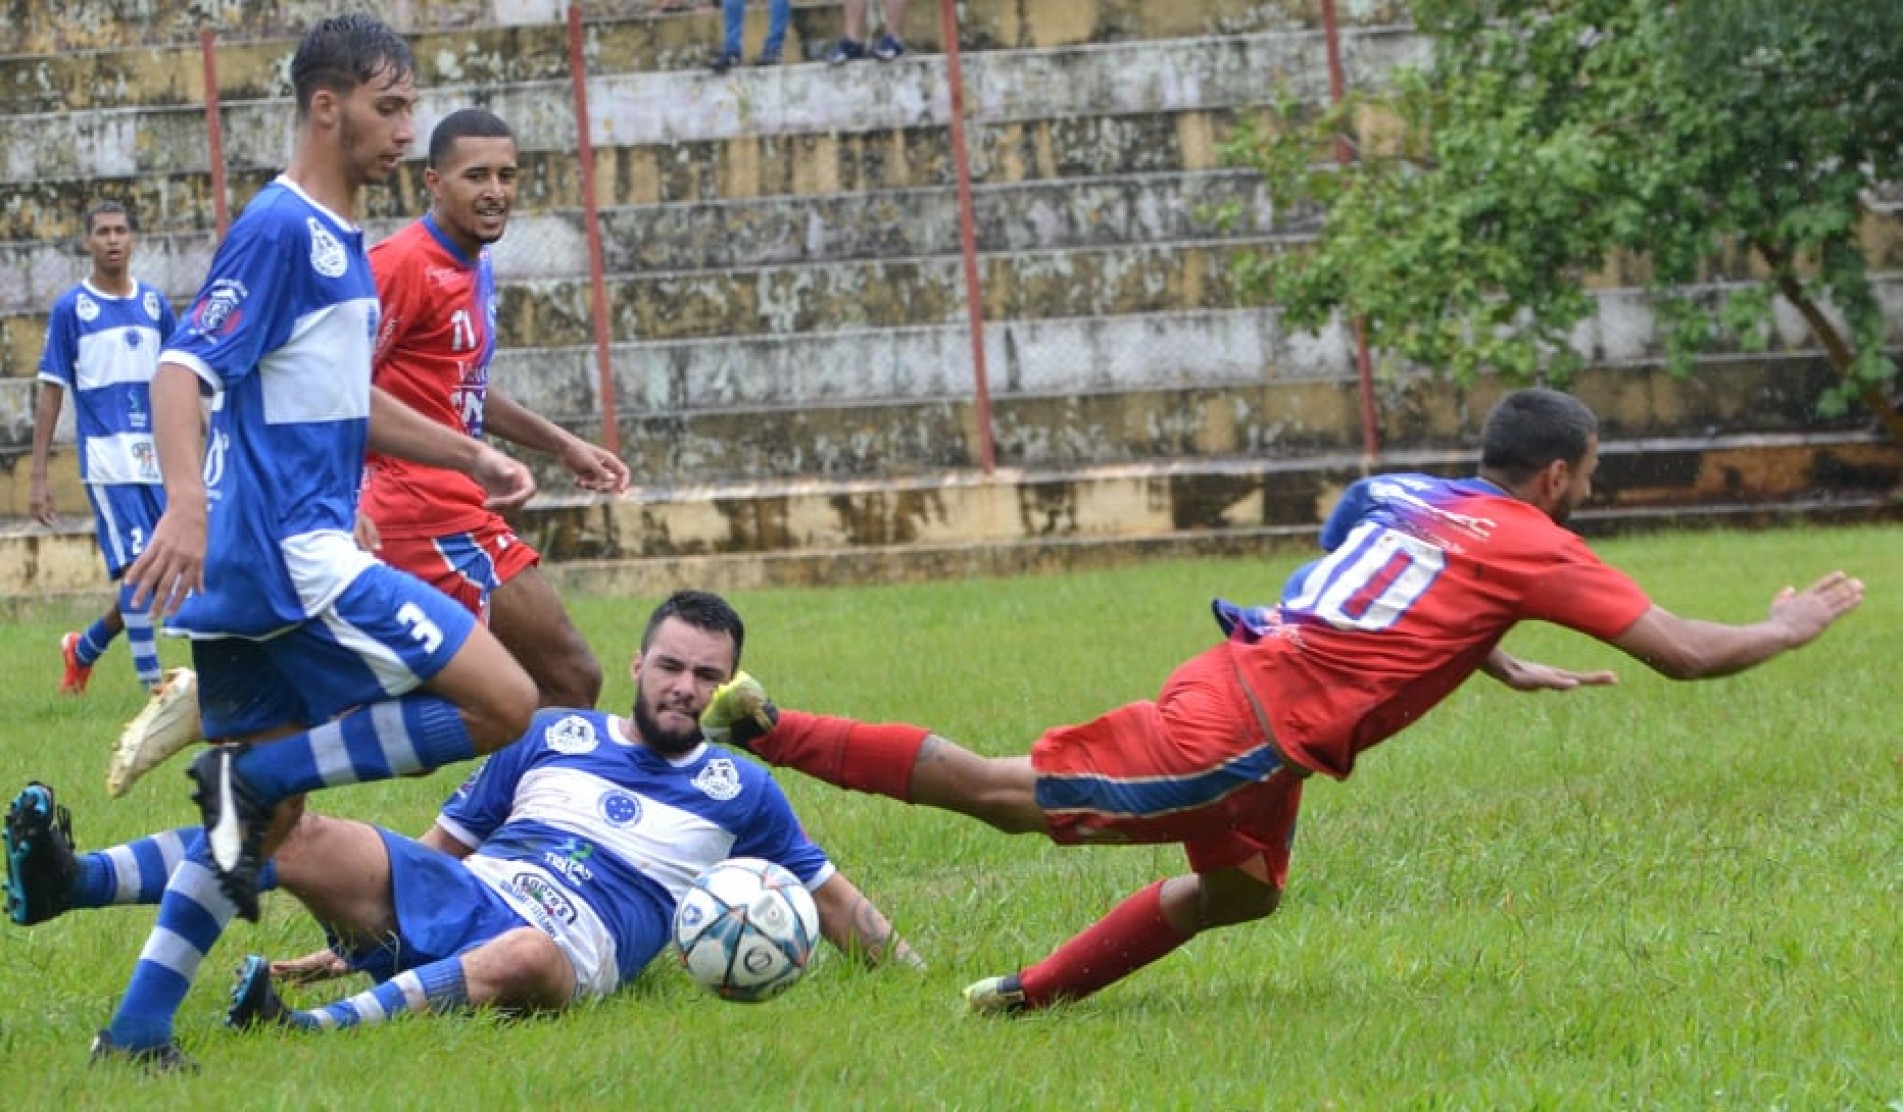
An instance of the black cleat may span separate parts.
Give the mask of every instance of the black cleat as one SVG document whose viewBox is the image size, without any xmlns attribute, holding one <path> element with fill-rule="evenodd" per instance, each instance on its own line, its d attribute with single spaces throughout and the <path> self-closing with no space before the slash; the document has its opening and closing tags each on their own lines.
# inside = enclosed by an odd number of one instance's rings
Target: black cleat
<svg viewBox="0 0 1903 1112">
<path fill-rule="evenodd" d="M 198 1070 L 198 1064 L 182 1051 L 175 1040 L 169 1039 L 164 1043 L 153 1047 L 133 1048 L 121 1046 L 113 1041 L 106 1030 L 100 1030 L 93 1041 L 89 1057 L 89 1064 L 122 1063 L 139 1068 L 148 1074 L 192 1073 Z"/>
<path fill-rule="evenodd" d="M 290 1009 L 285 1006 L 272 983 L 269 961 L 260 955 L 248 955 L 239 969 L 225 1021 L 227 1026 L 236 1030 L 245 1030 L 265 1024 L 290 1025 Z"/>
<path fill-rule="evenodd" d="M 73 887 L 79 871 L 72 839 L 69 809 L 56 803 L 51 787 L 32 781 L 17 795 L 8 808 L 3 822 L 6 863 L 5 909 L 13 922 L 25 926 L 50 920 L 71 907 Z"/>
<path fill-rule="evenodd" d="M 192 797 L 199 807 L 215 874 L 225 895 L 234 903 L 239 916 L 255 923 L 259 917 L 258 885 L 262 866 L 261 854 L 263 843 L 272 823 L 273 807 L 261 801 L 235 770 L 235 761 L 249 747 L 241 745 L 211 745 L 196 759 L 187 774 L 197 785 Z"/>
</svg>

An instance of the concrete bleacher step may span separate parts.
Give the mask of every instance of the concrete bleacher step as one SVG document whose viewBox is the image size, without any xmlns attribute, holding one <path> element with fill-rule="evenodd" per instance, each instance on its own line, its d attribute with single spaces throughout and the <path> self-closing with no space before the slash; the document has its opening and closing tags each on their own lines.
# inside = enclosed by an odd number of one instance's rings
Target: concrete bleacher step
<svg viewBox="0 0 1903 1112">
<path fill-rule="evenodd" d="M 1364 473 L 1364 460 L 1351 452 L 1288 459 L 1252 458 L 1181 460 L 1055 471 L 1000 469 L 988 476 L 972 470 L 877 482 L 804 480 L 639 488 L 612 500 L 543 498 L 522 516 L 520 531 L 547 554 L 559 578 L 572 587 L 647 594 L 686 584 L 724 588 L 1068 569 L 1140 554 L 1241 554 L 1277 544 L 1306 543 L 1339 491 Z M 1860 520 L 1903 518 L 1894 493 L 1903 477 L 1903 448 L 1866 432 L 1606 441 L 1594 497 L 1578 521 L 1587 532 L 1688 522 L 1758 524 L 1771 519 Z M 0 590 L 26 597 L 105 590 L 89 530 L 54 531 L 17 527 L 0 530 Z M 1474 451 L 1468 447 L 1389 452 L 1378 469 L 1470 474 Z"/>
<path fill-rule="evenodd" d="M 65 0 L 59 5 L 26 5 L 28 17 L 0 56 L 0 114 L 70 110 L 103 106 L 199 103 L 205 90 L 197 42 L 204 15 L 191 3 L 148 4 L 147 20 L 129 20 L 112 0 Z M 1043 0 L 1032 6 L 1009 0 L 964 0 L 959 9 L 961 49 L 977 52 L 1319 28 L 1316 5 L 1298 0 L 1201 0 L 1193 4 L 1160 4 L 1138 0 Z M 566 4 L 484 4 L 459 14 L 439 0 L 426 6 L 405 5 L 381 14 L 411 38 L 423 86 L 465 82 L 495 85 L 568 79 Z M 704 68 L 721 35 L 720 13 L 712 2 L 677 11 L 656 11 L 651 4 L 599 2 L 585 4 L 585 54 L 596 71 L 661 72 Z M 240 100 L 282 96 L 288 91 L 283 65 L 302 29 L 331 11 L 303 4 L 254 3 L 225 6 L 211 25 L 218 36 L 218 82 L 221 99 Z M 793 6 L 785 56 L 814 61 L 843 33 L 843 13 L 836 3 L 798 3 Z M 938 4 L 914 3 L 908 9 L 901 36 L 918 54 L 943 52 Z M 1396 23 L 1403 18 L 1397 3 L 1345 5 L 1339 17 L 1349 28 Z M 765 34 L 765 11 L 757 4 L 748 11 L 746 43 L 750 57 Z M 56 14 L 48 26 L 36 28 L 33 16 Z"/>
<path fill-rule="evenodd" d="M 1297 31 L 974 54 L 965 68 L 967 113 L 974 122 L 992 124 L 1057 118 L 1236 108 L 1266 103 L 1277 93 L 1272 77 L 1286 74 L 1288 92 L 1312 104 L 1327 98 L 1323 40 L 1319 32 Z M 883 65 L 832 67 L 817 63 L 741 69 L 719 76 L 700 72 L 600 73 L 589 78 L 590 133 L 599 147 L 723 140 L 743 136 L 860 132 L 945 124 L 948 111 L 943 57 L 910 55 Z M 1 180 L 102 179 L 203 170 L 208 165 L 202 111 L 194 105 L 94 109 L 0 116 Z M 445 84 L 424 89 L 418 123 L 424 133 L 441 115 L 467 103 L 483 103 L 513 123 L 526 151 L 573 150 L 577 134 L 569 84 L 562 81 L 507 85 Z M 275 98 L 226 103 L 223 110 L 225 158 L 239 169 L 281 165 L 289 146 L 289 99 Z M 1358 81 L 1376 80 L 1398 63 L 1421 60 L 1424 40 L 1406 30 L 1381 28 L 1349 34 L 1342 47 Z"/>
</svg>

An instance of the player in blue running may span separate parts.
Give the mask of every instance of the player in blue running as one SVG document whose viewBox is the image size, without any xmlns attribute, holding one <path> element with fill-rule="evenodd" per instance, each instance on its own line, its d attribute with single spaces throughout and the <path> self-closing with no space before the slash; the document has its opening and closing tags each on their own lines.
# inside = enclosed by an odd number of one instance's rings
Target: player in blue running
<svg viewBox="0 0 1903 1112">
<path fill-rule="evenodd" d="M 329 931 L 334 949 L 276 965 L 254 956 L 243 963 L 228 1019 L 234 1027 L 273 1023 L 314 1030 L 376 1024 L 405 1011 L 434 1012 L 471 1006 L 547 1011 L 618 989 L 665 947 L 675 906 L 695 875 L 733 855 L 765 857 L 792 870 L 814 894 L 824 935 L 838 948 L 871 964 L 923 965 L 886 919 L 803 833 L 782 792 L 760 765 L 702 740 L 698 718 L 716 688 L 734 675 L 745 640 L 742 618 L 718 595 L 684 590 L 652 611 L 632 668 L 637 693 L 629 716 L 560 708 L 543 711 L 522 740 L 489 757 L 446 803 L 432 828 L 418 841 L 359 822 L 306 814 L 266 869 L 265 883 L 295 894 Z M 6 822 L 9 911 L 19 924 L 40 923 L 73 909 L 152 903 L 174 869 L 203 870 L 183 857 L 190 828 L 83 855 L 72 850 L 70 821 L 48 787 L 35 782 L 16 796 Z M 351 971 L 370 972 L 376 985 L 323 1007 L 293 1011 L 278 996 L 273 977 L 312 979 Z"/>
<path fill-rule="evenodd" d="M 84 694 L 94 664 L 123 629 L 139 679 L 150 689 L 163 680 L 154 633 L 146 607 L 132 605 L 133 588 L 121 578 L 152 534 L 164 505 L 152 436 L 149 386 L 162 345 L 177 323 L 171 306 L 159 290 L 131 275 L 130 261 L 136 235 L 130 214 L 120 202 L 104 200 L 86 212 L 83 246 L 94 262 L 89 277 L 62 295 L 51 310 L 38 376 L 40 383 L 30 465 L 30 513 L 42 525 L 54 524 L 55 510 L 47 463 L 65 393 L 73 393 L 78 471 L 94 513 L 97 541 L 110 579 L 119 584 L 117 601 L 84 632 L 68 632 L 61 640 L 63 694 Z"/>
<path fill-rule="evenodd" d="M 153 426 L 168 505 L 147 548 L 126 576 L 171 631 L 191 637 L 205 735 L 231 744 L 209 746 L 191 768 L 206 835 L 169 883 L 156 924 L 111 1022 L 95 1044 L 97 1056 L 164 1054 L 172 1040 L 173 1017 L 204 957 L 234 915 L 256 919 L 258 870 L 296 818 L 303 792 L 425 771 L 496 749 L 524 734 L 538 700 L 534 683 L 497 640 L 451 599 L 359 550 L 352 535 L 366 449 L 468 472 L 503 505 L 519 504 L 534 492 L 528 469 L 494 449 L 427 420 L 371 387 L 371 352 L 378 325 L 377 292 L 355 216 L 361 187 L 389 179 L 415 139 L 414 61 L 408 43 L 372 15 L 354 14 L 325 19 L 301 39 L 289 68 L 297 109 L 293 152 L 285 172 L 252 199 L 215 254 L 205 285 L 162 355 L 152 383 Z M 213 396 L 209 441 L 200 429 L 201 393 Z"/>
</svg>

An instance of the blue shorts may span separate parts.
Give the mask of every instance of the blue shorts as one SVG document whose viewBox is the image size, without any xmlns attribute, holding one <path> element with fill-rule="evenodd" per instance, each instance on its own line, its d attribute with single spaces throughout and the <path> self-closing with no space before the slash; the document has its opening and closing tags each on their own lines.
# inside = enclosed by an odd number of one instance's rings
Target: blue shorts
<svg viewBox="0 0 1903 1112">
<path fill-rule="evenodd" d="M 532 925 L 456 858 L 391 831 L 378 828 L 390 860 L 393 905 L 396 913 L 396 934 L 371 947 L 353 951 L 343 949 L 332 935 L 332 948 L 353 968 L 380 982 L 403 971 L 455 956 L 515 929 Z"/>
<path fill-rule="evenodd" d="M 93 509 L 98 545 L 110 579 L 117 581 L 143 551 L 164 509 L 164 488 L 155 484 L 125 483 L 121 484 L 86 484 L 85 489 Z"/>
<path fill-rule="evenodd" d="M 323 612 L 301 624 L 261 640 L 238 637 L 193 639 L 192 645 L 204 735 L 214 739 L 240 738 L 287 725 L 307 728 L 327 722 L 352 708 L 393 699 L 416 689 L 444 668 L 468 639 L 476 624 L 473 614 L 414 577 L 381 564 L 371 564 Z"/>
</svg>

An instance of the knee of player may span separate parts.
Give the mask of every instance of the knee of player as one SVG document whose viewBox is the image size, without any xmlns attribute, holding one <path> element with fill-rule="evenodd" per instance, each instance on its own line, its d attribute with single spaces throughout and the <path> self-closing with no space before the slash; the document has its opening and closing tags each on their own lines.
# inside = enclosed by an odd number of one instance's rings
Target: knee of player
<svg viewBox="0 0 1903 1112">
<path fill-rule="evenodd" d="M 480 704 L 462 708 L 472 741 L 478 752 L 489 752 L 511 743 L 525 734 L 541 701 L 537 685 L 517 667 L 508 674 L 495 677 L 493 684 L 488 687 Z"/>
<path fill-rule="evenodd" d="M 536 675 L 540 706 L 592 708 L 597 705 L 604 680 L 602 667 L 592 654 L 584 649 L 551 661 L 546 675 Z"/>
<path fill-rule="evenodd" d="M 464 956 L 464 974 L 471 1004 L 530 1010 L 561 1007 L 573 996 L 574 972 L 571 964 L 557 945 L 538 929 L 525 927 L 507 932 Z"/>
</svg>

